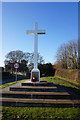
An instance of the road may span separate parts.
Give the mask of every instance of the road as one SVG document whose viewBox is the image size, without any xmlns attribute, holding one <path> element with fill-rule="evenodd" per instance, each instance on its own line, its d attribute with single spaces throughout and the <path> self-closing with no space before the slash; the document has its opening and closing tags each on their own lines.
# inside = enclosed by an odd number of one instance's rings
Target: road
<svg viewBox="0 0 80 120">
<path fill-rule="evenodd" d="M 16 79 L 3 79 L 5 80 L 0 80 L 0 85 L 7 83 L 14 82 L 16 81 Z M 30 79 L 26 77 L 20 77 L 19 79 L 18 77 L 17 81 L 25 79 Z"/>
</svg>

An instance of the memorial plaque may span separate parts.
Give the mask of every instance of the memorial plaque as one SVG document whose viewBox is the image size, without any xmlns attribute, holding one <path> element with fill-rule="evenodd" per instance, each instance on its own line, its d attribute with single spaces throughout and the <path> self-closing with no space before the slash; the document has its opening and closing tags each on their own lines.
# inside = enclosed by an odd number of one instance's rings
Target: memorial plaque
<svg viewBox="0 0 80 120">
<path fill-rule="evenodd" d="M 39 72 L 32 72 L 32 76 L 35 76 L 38 82 L 39 80 Z"/>
</svg>

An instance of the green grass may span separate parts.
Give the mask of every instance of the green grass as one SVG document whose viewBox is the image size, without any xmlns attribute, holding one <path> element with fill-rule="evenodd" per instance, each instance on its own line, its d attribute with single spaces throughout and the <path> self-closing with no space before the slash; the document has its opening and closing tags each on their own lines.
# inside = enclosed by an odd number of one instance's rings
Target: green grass
<svg viewBox="0 0 80 120">
<path fill-rule="evenodd" d="M 62 81 L 62 80 L 65 80 L 71 82 L 71 83 L 75 83 L 76 85 L 79 85 L 79 82 L 76 81 L 75 82 L 66 78 L 60 77 L 60 76 L 54 76 L 54 77 L 42 77 L 41 80 L 45 80 L 49 82 L 58 83 L 58 84 L 67 83 L 68 82 Z M 69 82 L 68 85 L 71 85 Z M 61 80 L 61 79 L 63 79 Z M 62 81 L 62 82 L 61 81 Z M 74 86 L 74 85 L 73 86 Z"/>
<path fill-rule="evenodd" d="M 63 85 L 67 87 L 71 87 L 76 88 L 78 89 L 79 88 L 74 85 L 71 85 L 71 84 L 61 80 L 57 77 L 56 76 L 54 77 L 44 77 L 40 79 L 42 80 L 46 80 L 48 82 L 52 82 L 58 84 Z"/>
<path fill-rule="evenodd" d="M 80 85 L 80 82 L 76 80 L 71 80 L 67 78 L 64 78 L 60 76 L 54 76 L 57 78 L 68 81 L 76 84 L 76 85 Z"/>
<path fill-rule="evenodd" d="M 71 90 L 78 95 L 80 95 L 80 88 L 78 87 L 76 87 L 76 86 L 66 82 L 59 79 L 60 77 L 55 76 L 53 77 L 44 77 L 40 79 L 42 80 L 46 80 L 48 82 L 52 82 L 57 84 L 62 85 L 66 87 L 70 90 Z"/>
<path fill-rule="evenodd" d="M 71 107 L 73 108 L 62 108 L 46 107 L 12 107 L 2 106 L 2 111 L 3 115 L 2 116 L 2 120 L 80 120 L 80 108 L 76 107 L 78 108 Z M 51 82 L 65 86 L 71 89 L 71 90 L 76 89 L 73 91 L 75 91 L 79 92 L 80 90 L 79 88 L 66 82 L 59 80 L 59 78 L 55 76 L 56 77 L 44 77 L 40 79 L 42 80 L 46 80 L 47 82 Z M 8 83 L 4 85 L 7 86 L 11 85 L 11 83 Z M 14 83 L 14 82 L 12 83 L 13 85 Z M 24 79 L 23 81 L 25 81 Z M 18 82 L 20 82 L 19 80 Z"/>
<path fill-rule="evenodd" d="M 41 107 L 3 107 L 3 115 L 2 120 L 41 120 L 39 119 L 44 120 L 42 119 L 51 120 L 80 120 L 80 108 L 57 108 Z"/>
</svg>

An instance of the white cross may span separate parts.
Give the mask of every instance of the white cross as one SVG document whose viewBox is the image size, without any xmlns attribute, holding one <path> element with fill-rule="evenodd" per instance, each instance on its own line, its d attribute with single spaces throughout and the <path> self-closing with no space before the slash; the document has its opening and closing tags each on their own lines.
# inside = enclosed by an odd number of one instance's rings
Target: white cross
<svg viewBox="0 0 80 120">
<path fill-rule="evenodd" d="M 27 34 L 34 34 L 34 69 L 37 69 L 38 64 L 37 61 L 38 49 L 38 34 L 45 34 L 45 30 L 38 30 L 38 23 L 35 23 L 34 26 L 34 30 L 27 30 Z"/>
</svg>

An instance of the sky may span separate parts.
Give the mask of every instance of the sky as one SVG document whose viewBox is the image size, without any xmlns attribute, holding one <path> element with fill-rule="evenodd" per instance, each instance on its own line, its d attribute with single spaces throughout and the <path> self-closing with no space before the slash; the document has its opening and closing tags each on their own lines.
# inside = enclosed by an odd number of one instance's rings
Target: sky
<svg viewBox="0 0 80 120">
<path fill-rule="evenodd" d="M 56 60 L 56 54 L 58 49 L 62 44 L 67 43 L 68 43 L 69 40 L 78 39 L 78 3 L 76 2 L 3 2 L 2 5 L 2 60 L 0 66 L 4 66 L 5 55 L 11 51 L 20 50 L 24 52 L 30 52 L 30 53 L 34 51 L 34 35 L 27 35 L 26 32 L 28 30 L 34 30 L 34 23 L 37 22 L 38 22 L 38 29 L 44 30 L 44 29 L 46 30 L 46 34 L 42 35 L 38 35 L 38 51 L 45 61 L 45 63 L 51 62 L 50 63 L 54 64 Z"/>
</svg>

